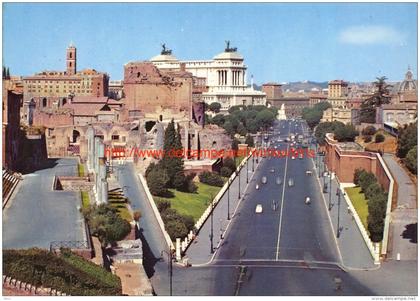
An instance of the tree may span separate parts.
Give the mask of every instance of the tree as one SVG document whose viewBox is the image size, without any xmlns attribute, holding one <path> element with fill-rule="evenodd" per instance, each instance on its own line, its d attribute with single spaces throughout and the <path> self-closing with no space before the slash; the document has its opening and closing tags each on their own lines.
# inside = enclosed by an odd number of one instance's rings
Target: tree
<svg viewBox="0 0 420 301">
<path fill-rule="evenodd" d="M 232 141 L 232 143 L 231 147 L 233 151 L 237 152 L 238 150 L 240 141 L 238 139 L 234 138 Z"/>
<path fill-rule="evenodd" d="M 183 149 L 181 141 L 181 136 L 179 130 L 180 129 L 176 130 L 174 120 L 172 120 L 168 125 L 165 131 L 164 142 L 164 155 L 159 163 L 166 172 L 169 179 L 167 186 L 175 188 L 179 188 L 179 184 L 183 182 L 182 180 L 178 179 L 181 175 L 184 170 L 183 155 Z M 177 187 L 173 184 L 175 180 Z"/>
<path fill-rule="evenodd" d="M 258 124 L 259 128 L 267 128 L 270 126 L 271 126 L 275 119 L 275 114 L 271 111 L 267 109 L 266 109 L 257 113 L 256 118 L 257 126 Z"/>
<path fill-rule="evenodd" d="M 339 127 L 334 129 L 334 133 L 335 139 L 339 141 L 340 142 L 353 142 L 355 138 L 358 134 L 358 132 L 353 125 L 349 124 L 348 124 L 343 127 Z"/>
<path fill-rule="evenodd" d="M 384 219 L 386 212 L 386 207 L 387 199 L 385 193 L 379 193 L 372 196 L 368 201 L 368 230 L 370 234 L 370 237 L 373 242 L 379 242 L 382 240 L 383 236 L 384 223 Z"/>
<path fill-rule="evenodd" d="M 367 199 L 371 199 L 374 195 L 378 194 L 383 193 L 383 189 L 382 188 L 378 182 L 373 182 L 375 183 L 370 184 L 367 188 L 365 192 L 365 195 Z"/>
<path fill-rule="evenodd" d="M 229 167 L 223 166 L 220 171 L 221 176 L 226 177 L 230 177 L 233 171 Z"/>
<path fill-rule="evenodd" d="M 368 136 L 363 136 L 363 141 L 366 143 L 370 143 L 372 140 L 372 136 L 366 135 Z"/>
<path fill-rule="evenodd" d="M 170 193 L 168 189 L 167 188 L 167 184 L 169 181 L 169 177 L 165 169 L 156 166 L 156 167 L 151 170 L 148 174 L 146 178 L 148 187 L 152 195 L 165 197 L 166 196 L 170 195 Z"/>
<path fill-rule="evenodd" d="M 367 136 L 371 136 L 375 134 L 376 132 L 376 128 L 373 126 L 369 126 L 365 127 L 362 131 L 362 134 Z"/>
<path fill-rule="evenodd" d="M 398 144 L 397 152 L 397 156 L 401 158 L 405 158 L 408 152 L 416 145 L 417 145 L 417 123 L 412 123 L 407 126 L 401 129 L 399 129 L 399 135 L 397 144 Z"/>
<path fill-rule="evenodd" d="M 406 166 L 413 174 L 417 174 L 417 146 L 414 146 L 407 154 L 404 160 L 404 162 Z"/>
<path fill-rule="evenodd" d="M 242 122 L 240 123 L 239 124 L 237 128 L 237 133 L 241 136 L 245 136 L 247 133 L 246 127 L 244 126 Z"/>
<path fill-rule="evenodd" d="M 322 102 L 317 104 L 316 104 L 311 108 L 304 108 L 302 112 L 302 118 L 307 122 L 308 126 L 312 129 L 319 124 L 320 120 L 322 119 L 323 113 L 325 110 L 331 107 L 331 104 L 327 102 Z"/>
<path fill-rule="evenodd" d="M 223 159 L 223 167 L 226 167 L 233 171 L 234 170 L 236 170 L 236 165 L 233 159 L 229 157 L 230 158 L 227 158 Z"/>
<path fill-rule="evenodd" d="M 379 133 L 377 135 L 376 133 L 375 139 L 375 143 L 381 143 L 385 141 L 385 136 L 383 134 Z"/>
<path fill-rule="evenodd" d="M 362 169 L 356 169 L 354 173 L 353 183 L 356 185 L 359 185 L 359 181 L 360 177 L 363 173 L 364 172 L 366 172 Z"/>
<path fill-rule="evenodd" d="M 325 122 L 321 123 L 316 127 L 315 132 L 315 137 L 316 137 L 319 144 L 323 145 L 325 142 L 325 137 L 326 133 L 334 133 L 337 128 L 340 128 L 345 126 L 344 123 L 336 121 L 332 122 Z"/>
<path fill-rule="evenodd" d="M 219 113 L 221 108 L 221 104 L 217 102 L 212 102 L 209 106 L 210 111 L 211 111 L 215 113 Z"/>
<path fill-rule="evenodd" d="M 385 82 L 387 78 L 384 76 L 375 78 L 378 79 L 374 83 L 376 90 L 372 97 L 368 98 L 363 102 L 361 106 L 360 117 L 360 121 L 366 123 L 376 123 L 376 108 L 381 106 L 382 104 L 386 104 L 390 102 L 389 92 L 388 89 L 390 86 Z"/>
<path fill-rule="evenodd" d="M 364 172 L 360 174 L 359 179 L 359 186 L 360 186 L 362 191 L 365 192 L 368 187 L 372 184 L 376 182 L 376 179 L 374 174 L 369 172 L 364 171 Z"/>
<path fill-rule="evenodd" d="M 217 125 L 221 127 L 222 127 L 225 122 L 225 116 L 221 114 L 218 114 L 214 116 L 211 121 L 212 123 Z"/>
<path fill-rule="evenodd" d="M 247 143 L 248 147 L 254 147 L 254 140 L 252 136 L 248 134 L 246 138 L 245 143 L 246 145 Z"/>
</svg>

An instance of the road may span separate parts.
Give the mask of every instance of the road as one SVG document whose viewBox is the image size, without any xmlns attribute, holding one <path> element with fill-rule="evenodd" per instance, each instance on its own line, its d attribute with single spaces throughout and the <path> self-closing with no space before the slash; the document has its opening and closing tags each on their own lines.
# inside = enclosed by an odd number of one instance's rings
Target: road
<svg viewBox="0 0 420 301">
<path fill-rule="evenodd" d="M 78 210 L 80 203 L 80 193 L 69 191 L 54 191 L 52 188 L 55 175 L 77 175 L 77 159 L 57 159 L 59 160 L 50 159 L 44 165 L 32 173 L 24 174 L 23 181 L 19 184 L 18 189 L 3 211 L 3 248 L 22 248 L 39 247 L 49 249 L 51 241 L 85 241 L 83 221 L 81 214 Z"/>
</svg>

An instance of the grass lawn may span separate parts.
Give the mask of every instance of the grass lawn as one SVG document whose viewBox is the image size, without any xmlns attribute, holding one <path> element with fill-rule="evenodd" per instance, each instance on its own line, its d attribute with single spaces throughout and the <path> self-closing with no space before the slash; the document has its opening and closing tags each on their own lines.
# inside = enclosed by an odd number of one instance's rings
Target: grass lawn
<svg viewBox="0 0 420 301">
<path fill-rule="evenodd" d="M 366 199 L 364 194 L 360 192 L 362 191 L 360 187 L 353 187 L 349 188 L 345 188 L 345 190 L 350 199 L 364 226 L 367 231 L 367 224 L 368 210 L 367 199 Z"/>
<path fill-rule="evenodd" d="M 118 213 L 120 216 L 120 217 L 129 222 L 130 222 L 134 219 L 133 218 L 130 212 L 127 208 L 124 201 L 123 203 L 120 199 L 114 200 L 111 198 L 109 198 L 109 203 L 111 207 L 117 209 Z"/>
<path fill-rule="evenodd" d="M 79 177 L 83 177 L 85 175 L 84 170 L 84 165 L 82 164 L 78 164 L 78 173 Z"/>
<path fill-rule="evenodd" d="M 89 207 L 90 203 L 89 194 L 87 191 L 81 191 L 82 207 L 85 208 Z"/>
<path fill-rule="evenodd" d="M 195 183 L 198 188 L 197 193 L 190 193 L 180 192 L 173 189 L 170 189 L 175 196 L 172 198 L 159 198 L 155 197 L 155 199 L 168 200 L 171 204 L 171 208 L 175 209 L 179 214 L 184 215 L 191 215 L 196 222 L 201 216 L 210 203 L 210 196 L 215 197 L 221 188 L 222 187 L 217 187 L 208 185 L 203 183 Z"/>
</svg>

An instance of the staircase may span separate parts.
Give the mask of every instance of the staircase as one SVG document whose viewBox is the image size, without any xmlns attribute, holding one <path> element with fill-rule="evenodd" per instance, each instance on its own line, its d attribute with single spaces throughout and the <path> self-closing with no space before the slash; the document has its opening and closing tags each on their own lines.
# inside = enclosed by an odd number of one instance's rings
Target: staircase
<svg viewBox="0 0 420 301">
<path fill-rule="evenodd" d="M 9 200 L 14 190 L 22 178 L 21 174 L 13 172 L 13 171 L 3 168 L 3 177 L 2 184 L 3 190 L 2 194 L 3 196 L 3 209 Z"/>
</svg>

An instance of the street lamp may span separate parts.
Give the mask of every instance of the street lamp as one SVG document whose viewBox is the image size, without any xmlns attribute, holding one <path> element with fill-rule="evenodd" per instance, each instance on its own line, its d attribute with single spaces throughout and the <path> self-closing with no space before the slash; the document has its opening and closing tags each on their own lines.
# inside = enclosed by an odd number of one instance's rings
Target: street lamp
<svg viewBox="0 0 420 301">
<path fill-rule="evenodd" d="M 210 239 L 210 253 L 212 254 L 214 253 L 213 242 L 213 235 L 214 237 L 213 230 L 213 214 L 214 208 L 213 199 L 211 195 L 211 213 L 210 217 L 211 223 L 211 228 L 209 237 Z"/>
<path fill-rule="evenodd" d="M 228 202 L 227 211 L 227 220 L 230 220 L 230 188 L 231 182 L 229 177 L 228 182 L 227 198 Z"/>
<path fill-rule="evenodd" d="M 254 172 L 254 152 L 252 155 L 252 172 Z"/>
<path fill-rule="evenodd" d="M 338 206 L 337 223 L 337 238 L 341 237 L 340 236 L 340 211 L 341 195 L 340 190 L 341 189 L 337 188 L 338 202 Z"/>
<path fill-rule="evenodd" d="M 332 183 L 332 173 L 330 170 L 329 175 L 330 179 L 329 180 L 330 184 L 329 182 L 329 201 L 328 210 L 330 211 L 332 207 L 331 200 Z"/>
<path fill-rule="evenodd" d="M 172 296 L 172 285 L 173 269 L 173 265 L 172 258 L 173 260 L 171 249 L 169 252 L 165 250 L 162 250 L 161 253 L 161 257 L 163 257 L 163 253 L 167 254 L 168 258 L 168 268 L 169 282 L 170 296 Z"/>
<path fill-rule="evenodd" d="M 249 158 L 248 156 L 246 163 L 247 175 L 247 179 L 246 183 L 248 184 L 249 183 L 248 174 L 248 164 Z"/>
<path fill-rule="evenodd" d="M 239 166 L 239 171 L 237 171 L 238 181 L 238 200 L 240 200 L 240 176 L 241 176 L 240 174 L 241 170 Z"/>
</svg>

